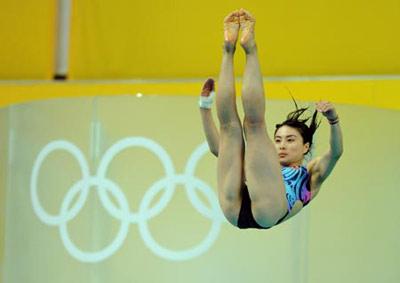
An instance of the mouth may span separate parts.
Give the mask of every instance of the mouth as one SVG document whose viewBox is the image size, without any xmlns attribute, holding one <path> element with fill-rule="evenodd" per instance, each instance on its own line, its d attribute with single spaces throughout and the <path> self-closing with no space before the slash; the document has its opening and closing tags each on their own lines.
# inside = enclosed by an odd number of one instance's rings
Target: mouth
<svg viewBox="0 0 400 283">
<path fill-rule="evenodd" d="M 282 158 L 288 155 L 285 153 L 281 153 L 277 155 Z"/>
</svg>

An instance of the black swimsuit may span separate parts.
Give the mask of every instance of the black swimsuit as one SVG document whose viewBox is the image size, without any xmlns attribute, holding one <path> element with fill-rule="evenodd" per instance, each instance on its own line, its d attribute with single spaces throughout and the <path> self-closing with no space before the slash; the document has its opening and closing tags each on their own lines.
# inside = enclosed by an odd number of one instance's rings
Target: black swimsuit
<svg viewBox="0 0 400 283">
<path fill-rule="evenodd" d="M 260 229 L 268 229 L 272 227 L 263 227 L 258 224 L 255 220 L 252 213 L 251 206 L 251 201 L 248 190 L 246 184 L 242 189 L 242 201 L 238 219 L 237 227 L 241 229 L 253 228 Z M 275 225 L 279 224 L 288 214 L 289 210 L 287 212 Z"/>
<path fill-rule="evenodd" d="M 310 176 L 305 167 L 301 166 L 302 167 L 282 167 L 281 170 L 285 187 L 286 193 L 286 197 L 288 204 L 288 209 L 286 213 L 282 218 L 277 221 L 276 225 L 282 222 L 284 218 L 288 215 L 294 205 L 296 201 L 300 200 L 304 207 L 309 203 L 311 199 L 310 184 Z M 242 189 L 242 200 L 240 212 L 239 214 L 237 227 L 241 229 L 253 228 L 262 229 L 268 229 L 272 227 L 263 227 L 258 224 L 255 220 L 252 213 L 251 206 L 251 200 L 249 194 L 248 189 L 246 185 Z"/>
</svg>

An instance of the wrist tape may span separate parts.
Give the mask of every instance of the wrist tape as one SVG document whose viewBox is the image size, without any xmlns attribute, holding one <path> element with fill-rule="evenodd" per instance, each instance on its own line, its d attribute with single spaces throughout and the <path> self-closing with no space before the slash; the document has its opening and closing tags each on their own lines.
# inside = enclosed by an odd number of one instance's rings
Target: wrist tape
<svg viewBox="0 0 400 283">
<path fill-rule="evenodd" d="M 199 101 L 199 107 L 202 108 L 207 109 L 211 109 L 213 102 L 215 94 L 215 91 L 211 91 L 209 96 L 200 96 Z"/>
</svg>

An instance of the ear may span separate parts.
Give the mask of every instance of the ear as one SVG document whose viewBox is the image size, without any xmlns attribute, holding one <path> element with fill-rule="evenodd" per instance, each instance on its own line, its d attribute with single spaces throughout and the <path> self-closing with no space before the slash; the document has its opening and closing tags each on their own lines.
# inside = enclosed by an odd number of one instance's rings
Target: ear
<svg viewBox="0 0 400 283">
<path fill-rule="evenodd" d="M 307 154 L 310 148 L 310 143 L 308 142 L 304 144 L 303 147 L 303 155 Z"/>
</svg>

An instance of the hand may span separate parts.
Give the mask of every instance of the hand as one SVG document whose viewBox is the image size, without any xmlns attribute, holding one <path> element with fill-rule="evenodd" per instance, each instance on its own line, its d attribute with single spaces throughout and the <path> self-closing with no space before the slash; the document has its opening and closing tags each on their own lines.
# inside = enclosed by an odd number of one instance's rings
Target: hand
<svg viewBox="0 0 400 283">
<path fill-rule="evenodd" d="M 330 121 L 335 120 L 339 117 L 338 116 L 334 107 L 330 102 L 326 101 L 320 101 L 316 103 L 316 107 L 317 111 L 321 113 Z"/>
<path fill-rule="evenodd" d="M 207 97 L 211 95 L 209 94 L 214 91 L 215 91 L 215 82 L 212 78 L 208 78 L 203 85 L 201 93 L 201 96 Z"/>
<path fill-rule="evenodd" d="M 203 109 L 211 109 L 213 103 L 215 92 L 215 83 L 213 79 L 212 78 L 208 78 L 210 79 L 207 79 L 203 86 L 199 100 L 199 107 Z"/>
</svg>

